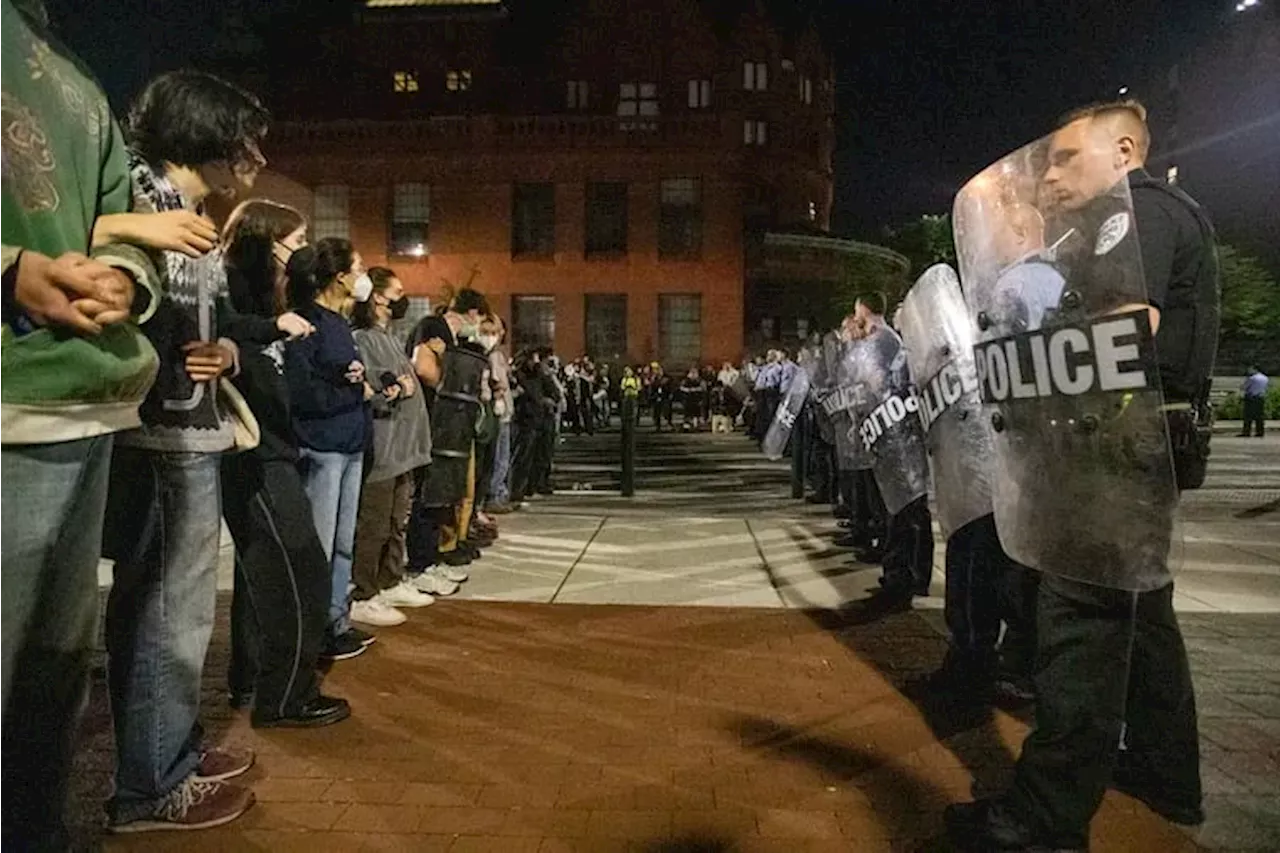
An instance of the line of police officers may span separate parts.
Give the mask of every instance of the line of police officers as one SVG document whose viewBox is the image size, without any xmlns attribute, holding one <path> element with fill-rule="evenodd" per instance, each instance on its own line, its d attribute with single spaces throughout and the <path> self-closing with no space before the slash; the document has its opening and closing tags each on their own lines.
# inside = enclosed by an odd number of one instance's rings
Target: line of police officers
<svg viewBox="0 0 1280 853">
<path fill-rule="evenodd" d="M 851 544 L 881 543 L 885 573 L 876 604 L 899 610 L 927 589 L 932 560 L 930 494 L 947 544 L 946 616 L 951 638 L 947 660 L 929 685 L 940 692 L 989 699 L 998 683 L 1015 697 L 1036 698 L 1035 727 L 1024 743 L 1010 790 L 998 798 L 948 807 L 947 833 L 959 847 L 974 850 L 1087 850 L 1089 824 L 1108 786 L 1125 791 L 1177 824 L 1203 822 L 1195 700 L 1186 653 L 1173 607 L 1173 573 L 1179 558 L 1174 528 L 1178 493 L 1202 482 L 1208 453 L 1208 391 L 1219 333 L 1219 288 L 1214 231 L 1197 203 L 1180 190 L 1151 178 L 1144 167 L 1150 144 L 1145 109 L 1134 101 L 1092 106 L 1067 116 L 1053 134 L 1006 156 L 971 180 L 957 196 L 953 217 L 959 273 L 942 264 L 924 272 L 903 302 L 890 329 L 870 298 L 840 328 L 801 355 L 802 370 L 781 403 L 763 449 L 780 456 L 792 426 L 809 406 L 818 440 L 833 447 L 844 502 L 852 507 Z M 881 500 L 887 520 L 882 536 L 873 527 Z"/>
</svg>

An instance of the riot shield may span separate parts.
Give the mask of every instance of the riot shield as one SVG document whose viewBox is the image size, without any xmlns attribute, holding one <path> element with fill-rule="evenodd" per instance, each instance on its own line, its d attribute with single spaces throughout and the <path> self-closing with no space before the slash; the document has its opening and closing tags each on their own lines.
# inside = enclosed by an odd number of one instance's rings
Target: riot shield
<svg viewBox="0 0 1280 853">
<path fill-rule="evenodd" d="M 762 452 L 771 460 L 781 459 L 784 454 L 796 422 L 809 400 L 812 378 L 817 369 L 818 359 L 807 356 L 802 349 L 801 355 L 805 355 L 798 364 L 794 377 L 790 385 L 784 392 L 762 444 Z"/>
<path fill-rule="evenodd" d="M 836 421 L 826 408 L 826 402 L 836 387 L 835 374 L 838 364 L 841 342 L 837 333 L 832 330 L 823 339 L 821 345 L 815 356 L 818 360 L 811 382 L 810 394 L 813 408 L 815 429 L 820 440 L 828 446 L 833 446 L 836 442 Z"/>
<path fill-rule="evenodd" d="M 831 417 L 834 430 L 838 469 L 844 472 L 871 469 L 872 457 L 863 448 L 861 442 L 852 431 L 854 424 L 854 410 L 860 397 L 861 388 L 856 377 L 858 361 L 855 350 L 864 343 L 860 341 L 845 341 L 837 337 L 835 347 L 829 356 L 833 359 L 832 378 L 832 388 L 822 401 L 824 412 Z"/>
<path fill-rule="evenodd" d="M 1177 496 L 1148 312 L 1141 257 L 1127 179 L 1116 167 L 1112 143 L 1089 122 L 1076 122 L 997 161 L 964 186 L 954 206 L 955 241 L 966 300 L 978 332 L 974 355 L 985 415 L 992 427 L 992 496 L 998 530 L 1007 553 L 1018 562 L 1055 575 L 1113 589 L 1143 591 L 1161 587 L 1170 580 L 1169 558 Z"/>
<path fill-rule="evenodd" d="M 993 513 L 989 477 L 991 450 L 990 424 L 983 416 L 973 352 L 975 334 L 957 275 L 949 265 L 941 264 L 929 268 L 917 281 L 903 301 L 898 317 L 911 374 L 915 384 L 932 476 L 937 519 L 945 537 L 974 520 Z"/>
<path fill-rule="evenodd" d="M 911 384 L 905 350 L 897 333 L 887 327 L 881 327 L 852 349 L 859 395 L 854 407 L 854 423 L 849 432 L 870 456 L 872 469 L 888 513 L 893 516 L 912 502 L 927 494 L 929 486 L 929 467 L 925 450 L 923 428 L 917 412 L 918 402 Z"/>
</svg>

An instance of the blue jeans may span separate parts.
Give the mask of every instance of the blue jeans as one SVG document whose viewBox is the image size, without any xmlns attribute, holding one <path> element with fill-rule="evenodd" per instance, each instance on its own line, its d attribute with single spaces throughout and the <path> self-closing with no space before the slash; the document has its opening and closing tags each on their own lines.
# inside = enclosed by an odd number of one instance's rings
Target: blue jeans
<svg viewBox="0 0 1280 853">
<path fill-rule="evenodd" d="M 2 628 L 3 774 L 4 798 L 2 847 L 6 850 L 66 849 L 63 812 L 75 743 L 76 724 L 84 703 L 89 662 L 94 644 L 98 602 L 97 564 L 108 484 L 112 437 L 107 436 L 43 445 L 5 445 L 0 453 L 3 579 L 0 618 Z"/>
<path fill-rule="evenodd" d="M 350 454 L 323 452 L 302 448 L 301 467 L 305 489 L 311 503 L 314 522 L 321 544 L 331 565 L 332 581 L 329 610 L 329 636 L 339 636 L 349 630 L 350 587 L 363 464 L 363 453 Z"/>
<path fill-rule="evenodd" d="M 500 424 L 498 435 L 495 442 L 493 466 L 489 489 L 488 503 L 503 504 L 510 502 L 510 479 L 512 423 L 506 422 Z"/>
<path fill-rule="evenodd" d="M 118 447 L 113 460 L 106 549 L 116 560 L 107 611 L 110 693 L 114 719 L 117 759 L 115 794 L 107 809 L 112 821 L 125 822 L 146 816 L 199 766 L 202 734 L 198 721 L 202 672 L 214 621 L 221 512 L 220 453 L 168 453 Z"/>
</svg>

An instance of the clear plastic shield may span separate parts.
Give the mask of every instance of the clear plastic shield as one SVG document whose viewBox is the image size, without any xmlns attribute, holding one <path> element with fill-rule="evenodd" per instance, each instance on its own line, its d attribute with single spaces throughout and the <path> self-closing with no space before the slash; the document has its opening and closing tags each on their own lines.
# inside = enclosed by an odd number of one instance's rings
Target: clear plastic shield
<svg viewBox="0 0 1280 853">
<path fill-rule="evenodd" d="M 853 411 L 859 398 L 860 389 L 857 382 L 856 371 L 858 363 L 855 352 L 861 341 L 846 342 L 836 334 L 826 354 L 830 361 L 831 387 L 820 402 L 824 412 L 832 421 L 838 467 L 841 472 L 871 469 L 871 456 L 862 448 L 861 441 L 852 432 L 854 423 Z"/>
<path fill-rule="evenodd" d="M 947 264 L 936 265 L 925 271 L 905 297 L 897 317 L 919 403 L 919 408 L 931 470 L 936 508 L 935 515 L 945 537 L 967 524 L 993 512 L 990 485 L 991 432 L 989 421 L 983 416 L 973 352 L 975 334 L 956 272 Z"/>
<path fill-rule="evenodd" d="M 1128 184 L 1105 123 L 1080 120 L 1003 158 L 967 183 L 955 200 L 955 240 L 965 297 L 976 326 L 975 364 L 986 417 L 992 428 L 992 497 L 1000 538 L 1012 559 L 1044 572 L 1113 589 L 1143 592 L 1169 583 L 1169 558 L 1177 496 L 1148 313 L 1142 263 Z"/>
<path fill-rule="evenodd" d="M 762 452 L 771 460 L 781 459 L 784 454 L 796 422 L 809 400 L 812 378 L 817 368 L 817 359 L 810 357 L 801 359 L 793 379 L 781 398 L 773 419 L 762 443 Z"/>
<path fill-rule="evenodd" d="M 918 402 L 911 384 L 905 350 L 897 333 L 883 326 L 853 348 L 859 394 L 854 409 L 854 424 L 850 431 L 871 459 L 871 466 L 887 510 L 892 515 L 929 492 L 929 467 L 925 449 L 923 427 L 918 414 Z"/>
</svg>

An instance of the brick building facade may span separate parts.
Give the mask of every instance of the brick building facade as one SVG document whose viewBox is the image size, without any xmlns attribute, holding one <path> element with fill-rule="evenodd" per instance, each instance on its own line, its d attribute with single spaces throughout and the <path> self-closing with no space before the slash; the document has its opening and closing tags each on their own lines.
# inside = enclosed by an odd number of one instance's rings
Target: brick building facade
<svg viewBox="0 0 1280 853">
<path fill-rule="evenodd" d="M 603 358 L 661 359 L 673 365 L 740 357 L 747 328 L 758 323 L 747 304 L 752 263 L 769 232 L 826 232 L 832 199 L 833 98 L 831 66 L 812 28 L 780 26 L 758 2 L 723 0 L 567 0 L 541 17 L 490 1 L 365 0 L 348 26 L 320 36 L 315 62 L 272 84 L 270 98 L 279 119 L 265 148 L 271 165 L 262 190 L 307 207 L 315 236 L 348 236 L 370 263 L 393 266 L 411 294 L 436 299 L 447 284 L 474 283 L 512 323 L 515 346 L 548 342 L 569 357 L 586 351 Z"/>
</svg>

